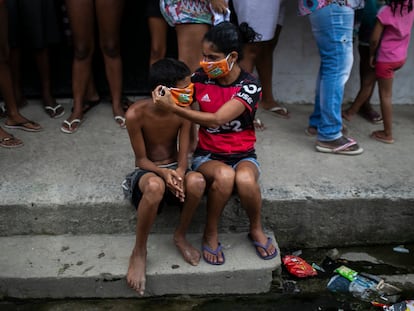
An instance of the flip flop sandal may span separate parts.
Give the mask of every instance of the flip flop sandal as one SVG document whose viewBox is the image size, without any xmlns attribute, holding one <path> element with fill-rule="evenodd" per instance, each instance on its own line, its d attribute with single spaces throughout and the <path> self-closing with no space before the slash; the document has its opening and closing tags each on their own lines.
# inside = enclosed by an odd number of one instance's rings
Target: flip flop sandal
<svg viewBox="0 0 414 311">
<path fill-rule="evenodd" d="M 0 147 L 12 149 L 10 148 L 16 148 L 20 147 L 24 145 L 22 141 L 21 140 L 14 137 L 15 136 L 11 136 L 9 137 L 1 138 L 0 141 Z"/>
<path fill-rule="evenodd" d="M 382 116 L 379 113 L 374 110 L 369 110 L 371 111 L 360 111 L 359 114 L 365 119 L 373 124 L 382 124 L 383 122 Z"/>
<path fill-rule="evenodd" d="M 121 128 L 124 129 L 126 128 L 126 121 L 125 117 L 119 116 L 115 116 L 114 119 Z"/>
<path fill-rule="evenodd" d="M 44 108 L 47 114 L 52 118 L 56 119 L 64 115 L 65 111 L 63 107 L 59 104 L 58 103 L 55 107 L 49 106 L 44 106 Z"/>
<path fill-rule="evenodd" d="M 285 119 L 289 119 L 290 117 L 289 113 L 286 107 L 278 106 L 268 109 L 263 109 L 264 111 L 269 113 L 274 116 Z"/>
<path fill-rule="evenodd" d="M 64 133 L 68 134 L 72 134 L 76 132 L 79 128 L 82 121 L 83 120 L 77 119 L 73 119 L 75 120 L 69 121 L 67 120 L 63 121 L 63 123 L 61 127 L 61 131 Z M 77 126 L 73 128 L 74 123 L 75 124 L 77 124 Z M 67 127 L 63 126 L 66 125 L 67 125 Z"/>
<path fill-rule="evenodd" d="M 42 126 L 41 128 L 40 125 L 35 122 L 31 121 L 24 121 L 26 122 L 22 122 L 12 125 L 5 124 L 4 127 L 10 129 L 18 129 L 23 130 L 29 132 L 38 132 L 42 130 Z M 27 125 L 37 126 L 37 128 L 34 128 Z"/>
<path fill-rule="evenodd" d="M 323 153 L 341 154 L 344 155 L 358 155 L 362 153 L 363 153 L 363 148 L 359 146 L 355 140 L 351 138 L 347 138 L 347 142 L 341 145 L 337 146 L 330 146 L 322 145 L 325 143 L 318 141 L 316 144 L 316 150 Z M 358 147 L 355 149 L 348 149 L 354 146 Z"/>
</svg>

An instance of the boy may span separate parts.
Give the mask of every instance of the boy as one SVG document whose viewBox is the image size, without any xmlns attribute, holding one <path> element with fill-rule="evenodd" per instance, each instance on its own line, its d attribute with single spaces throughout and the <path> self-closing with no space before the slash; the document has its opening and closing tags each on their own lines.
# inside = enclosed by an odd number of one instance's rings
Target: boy
<svg viewBox="0 0 414 311">
<path fill-rule="evenodd" d="M 127 279 L 128 285 L 143 296 L 145 288 L 145 279 L 147 247 L 147 239 L 159 208 L 163 203 L 174 204 L 183 204 L 179 223 L 174 234 L 174 241 L 185 260 L 192 265 L 198 265 L 200 258 L 200 252 L 191 245 L 185 238 L 185 234 L 205 189 L 205 180 L 199 172 L 187 172 L 188 156 L 191 122 L 184 119 L 154 104 L 152 98 L 139 100 L 130 107 L 126 114 L 126 122 L 131 144 L 135 154 L 135 171 L 127 176 L 123 184 L 124 189 L 137 209 L 136 242 L 130 258 Z M 176 103 L 182 106 L 190 104 L 192 100 L 192 87 L 189 68 L 182 62 L 174 59 L 166 58 L 153 64 L 150 69 L 149 78 L 151 90 L 160 84 L 164 85 L 176 94 Z"/>
</svg>

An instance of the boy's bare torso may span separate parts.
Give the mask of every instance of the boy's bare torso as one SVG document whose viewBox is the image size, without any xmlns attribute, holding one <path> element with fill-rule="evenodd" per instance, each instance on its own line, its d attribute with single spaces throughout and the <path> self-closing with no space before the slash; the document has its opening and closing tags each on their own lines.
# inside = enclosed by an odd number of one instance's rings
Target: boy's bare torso
<svg viewBox="0 0 414 311">
<path fill-rule="evenodd" d="M 135 105 L 139 105 L 137 111 L 137 121 L 139 124 L 139 130 L 141 131 L 145 146 L 146 157 L 157 165 L 169 164 L 177 161 L 177 148 L 179 131 L 184 121 L 183 119 L 172 113 L 161 110 L 155 105 L 153 103 L 151 98 L 141 100 L 135 103 Z"/>
</svg>

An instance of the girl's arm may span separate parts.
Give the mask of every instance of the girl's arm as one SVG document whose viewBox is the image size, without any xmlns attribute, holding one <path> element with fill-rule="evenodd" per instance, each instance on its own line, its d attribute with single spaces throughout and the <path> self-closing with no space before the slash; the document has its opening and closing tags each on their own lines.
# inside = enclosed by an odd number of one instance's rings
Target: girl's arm
<svg viewBox="0 0 414 311">
<path fill-rule="evenodd" d="M 164 95 L 160 95 L 159 92 L 162 86 L 158 86 L 152 93 L 153 100 L 155 104 L 168 110 L 173 112 L 182 117 L 193 122 L 209 128 L 215 128 L 220 126 L 234 119 L 244 112 L 246 108 L 244 104 L 240 101 L 236 99 L 232 99 L 227 102 L 220 108 L 215 113 L 203 112 L 190 109 L 184 109 L 174 104 L 171 98 L 171 94 L 167 88 Z"/>
<path fill-rule="evenodd" d="M 384 29 L 384 27 L 378 19 L 376 19 L 376 22 L 370 38 L 370 66 L 374 68 L 375 66 L 376 53 L 380 44 L 382 33 Z"/>
</svg>

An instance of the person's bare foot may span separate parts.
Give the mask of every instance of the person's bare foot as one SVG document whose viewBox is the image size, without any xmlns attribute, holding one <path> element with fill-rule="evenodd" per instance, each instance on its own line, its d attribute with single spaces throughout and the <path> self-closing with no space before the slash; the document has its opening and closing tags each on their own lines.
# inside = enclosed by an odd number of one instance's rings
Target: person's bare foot
<svg viewBox="0 0 414 311">
<path fill-rule="evenodd" d="M 8 128 L 17 128 L 22 129 L 26 131 L 33 132 L 37 132 L 43 129 L 39 124 L 26 118 L 19 114 L 11 116 L 10 114 L 7 118 L 5 122 L 5 127 Z"/>
<path fill-rule="evenodd" d="M 373 131 L 370 136 L 371 138 L 381 142 L 389 144 L 393 144 L 394 143 L 394 139 L 393 139 L 392 135 L 388 135 L 384 132 L 386 131 L 378 130 L 380 131 Z"/>
<path fill-rule="evenodd" d="M 135 290 L 140 296 L 143 296 L 145 291 L 146 277 L 145 272 L 146 274 L 146 254 L 138 254 L 134 249 L 130 257 L 129 262 L 128 272 L 126 277 L 128 286 Z"/>
<path fill-rule="evenodd" d="M 185 261 L 194 266 L 198 266 L 201 257 L 201 253 L 195 248 L 184 238 L 182 238 L 175 236 L 174 239 L 175 245 L 182 255 Z"/>
<path fill-rule="evenodd" d="M 342 113 L 342 118 L 350 122 L 351 121 L 354 114 L 352 113 L 348 110 L 343 110 Z"/>
</svg>

